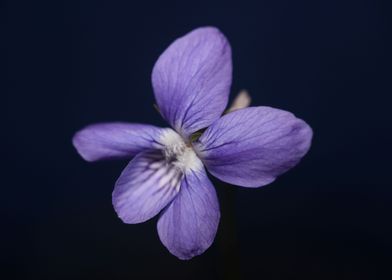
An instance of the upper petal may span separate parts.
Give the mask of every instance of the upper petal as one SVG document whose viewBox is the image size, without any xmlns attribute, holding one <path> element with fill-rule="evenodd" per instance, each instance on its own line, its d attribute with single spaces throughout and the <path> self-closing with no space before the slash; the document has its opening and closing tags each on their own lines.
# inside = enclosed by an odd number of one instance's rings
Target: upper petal
<svg viewBox="0 0 392 280">
<path fill-rule="evenodd" d="M 156 127 L 151 125 L 135 124 L 115 122 L 117 123 L 101 123 L 88 126 L 77 132 L 74 136 L 72 141 L 79 154 L 87 161 L 94 161 L 107 159 L 130 158 L 134 156 L 141 151 L 159 146 L 160 145 L 156 141 L 165 129 Z"/>
<path fill-rule="evenodd" d="M 157 103 L 162 115 L 182 136 L 186 137 L 198 130 L 208 126 L 219 117 L 226 107 L 231 84 L 232 74 L 231 49 L 227 40 L 218 29 L 211 27 L 205 27 L 196 29 L 173 42 L 158 59 L 153 69 L 152 76 L 152 83 Z"/>
<path fill-rule="evenodd" d="M 153 217 L 157 214 L 175 197 L 179 190 L 182 176 L 181 171 L 173 165 L 166 162 L 163 157 L 160 150 L 156 151 L 145 152 L 138 155 L 131 161 L 123 171 L 116 183 L 112 196 L 113 207 L 123 222 L 132 224 L 143 222 Z"/>
<path fill-rule="evenodd" d="M 193 171 L 187 173 L 182 182 L 180 192 L 170 205 L 164 211 L 159 219 L 157 227 L 160 239 L 167 249 L 173 254 L 181 259 L 189 259 L 204 252 L 212 243 L 215 237 L 219 222 L 220 216 L 219 205 L 216 192 L 211 182 L 208 178 L 204 169 L 197 172 Z"/>
<path fill-rule="evenodd" d="M 296 165 L 306 153 L 310 147 L 312 136 L 312 130 L 305 122 L 297 118 L 289 112 L 268 107 L 251 107 L 233 112 L 224 116 L 207 129 L 201 137 L 195 147 L 207 168 L 212 174 L 220 179 L 229 183 L 246 187 L 257 187 L 265 185 L 274 181 L 276 177 Z"/>
</svg>

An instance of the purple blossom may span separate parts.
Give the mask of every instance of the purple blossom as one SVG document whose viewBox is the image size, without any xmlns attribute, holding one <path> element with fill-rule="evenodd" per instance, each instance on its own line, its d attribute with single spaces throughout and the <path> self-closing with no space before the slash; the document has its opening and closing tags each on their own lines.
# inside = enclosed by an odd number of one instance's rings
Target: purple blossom
<svg viewBox="0 0 392 280">
<path fill-rule="evenodd" d="M 158 107 L 163 117 L 173 128 L 160 128 L 149 125 L 126 123 L 108 123 L 91 125 L 77 132 L 73 139 L 73 143 L 80 155 L 87 161 L 93 161 L 109 159 L 129 159 L 134 157 L 125 168 L 116 182 L 112 197 L 113 205 L 120 219 L 125 223 L 133 224 L 143 222 L 160 213 L 157 228 L 160 239 L 169 251 L 180 259 L 189 259 L 204 252 L 213 242 L 218 227 L 220 216 L 219 205 L 215 189 L 207 176 L 205 168 L 213 175 L 225 182 L 244 187 L 261 187 L 274 181 L 276 177 L 295 166 L 308 150 L 311 144 L 312 130 L 306 123 L 288 112 L 270 107 L 249 107 L 230 112 L 222 116 L 227 105 L 232 76 L 231 48 L 226 38 L 218 29 L 212 27 L 198 28 L 173 42 L 158 59 L 152 71 L 152 83 Z M 195 133 L 202 132 L 201 137 L 195 137 Z"/>
</svg>

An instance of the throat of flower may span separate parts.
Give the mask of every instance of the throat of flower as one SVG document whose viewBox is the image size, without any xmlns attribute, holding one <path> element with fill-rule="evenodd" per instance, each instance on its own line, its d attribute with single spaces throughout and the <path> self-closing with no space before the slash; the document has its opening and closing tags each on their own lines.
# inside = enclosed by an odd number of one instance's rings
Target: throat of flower
<svg viewBox="0 0 392 280">
<path fill-rule="evenodd" d="M 173 165 L 184 173 L 191 170 L 199 170 L 202 166 L 200 159 L 197 156 L 191 145 L 186 143 L 180 135 L 171 129 L 166 129 L 162 135 L 161 134 L 160 142 L 163 146 L 163 155 L 166 162 Z"/>
</svg>

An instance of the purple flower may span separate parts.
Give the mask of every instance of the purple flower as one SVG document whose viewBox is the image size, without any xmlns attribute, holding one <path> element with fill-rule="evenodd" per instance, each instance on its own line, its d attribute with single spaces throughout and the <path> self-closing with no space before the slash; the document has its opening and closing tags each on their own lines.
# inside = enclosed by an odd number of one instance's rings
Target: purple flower
<svg viewBox="0 0 392 280">
<path fill-rule="evenodd" d="M 91 125 L 76 133 L 73 139 L 73 143 L 80 155 L 87 161 L 93 161 L 109 159 L 128 159 L 134 157 L 125 168 L 116 182 L 112 197 L 114 209 L 124 223 L 134 224 L 144 222 L 161 212 L 157 226 L 160 239 L 169 251 L 180 259 L 189 259 L 204 252 L 213 242 L 218 227 L 220 216 L 219 204 L 215 190 L 207 175 L 205 168 L 213 175 L 225 182 L 245 187 L 259 187 L 271 183 L 280 175 L 296 165 L 309 149 L 313 132 L 306 123 L 288 112 L 268 107 L 251 107 L 237 110 L 221 116 L 227 105 L 232 76 L 231 48 L 226 38 L 218 29 L 210 27 L 197 29 L 178 39 L 168 47 L 155 64 L 152 74 L 152 83 L 158 107 L 163 117 L 173 128 L 160 128 L 149 125 L 126 123 L 108 123 Z"/>
</svg>

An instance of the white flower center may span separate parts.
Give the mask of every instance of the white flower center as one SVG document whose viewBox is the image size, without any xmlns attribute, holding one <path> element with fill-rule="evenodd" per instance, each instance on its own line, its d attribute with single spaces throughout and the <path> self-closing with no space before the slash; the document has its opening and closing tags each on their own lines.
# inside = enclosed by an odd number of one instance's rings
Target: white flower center
<svg viewBox="0 0 392 280">
<path fill-rule="evenodd" d="M 202 164 L 191 146 L 186 144 L 182 137 L 172 129 L 168 128 L 162 134 L 159 141 L 164 147 L 163 152 L 166 162 L 172 164 L 178 168 L 183 172 L 187 171 L 192 170 L 196 171 L 202 169 Z"/>
</svg>

